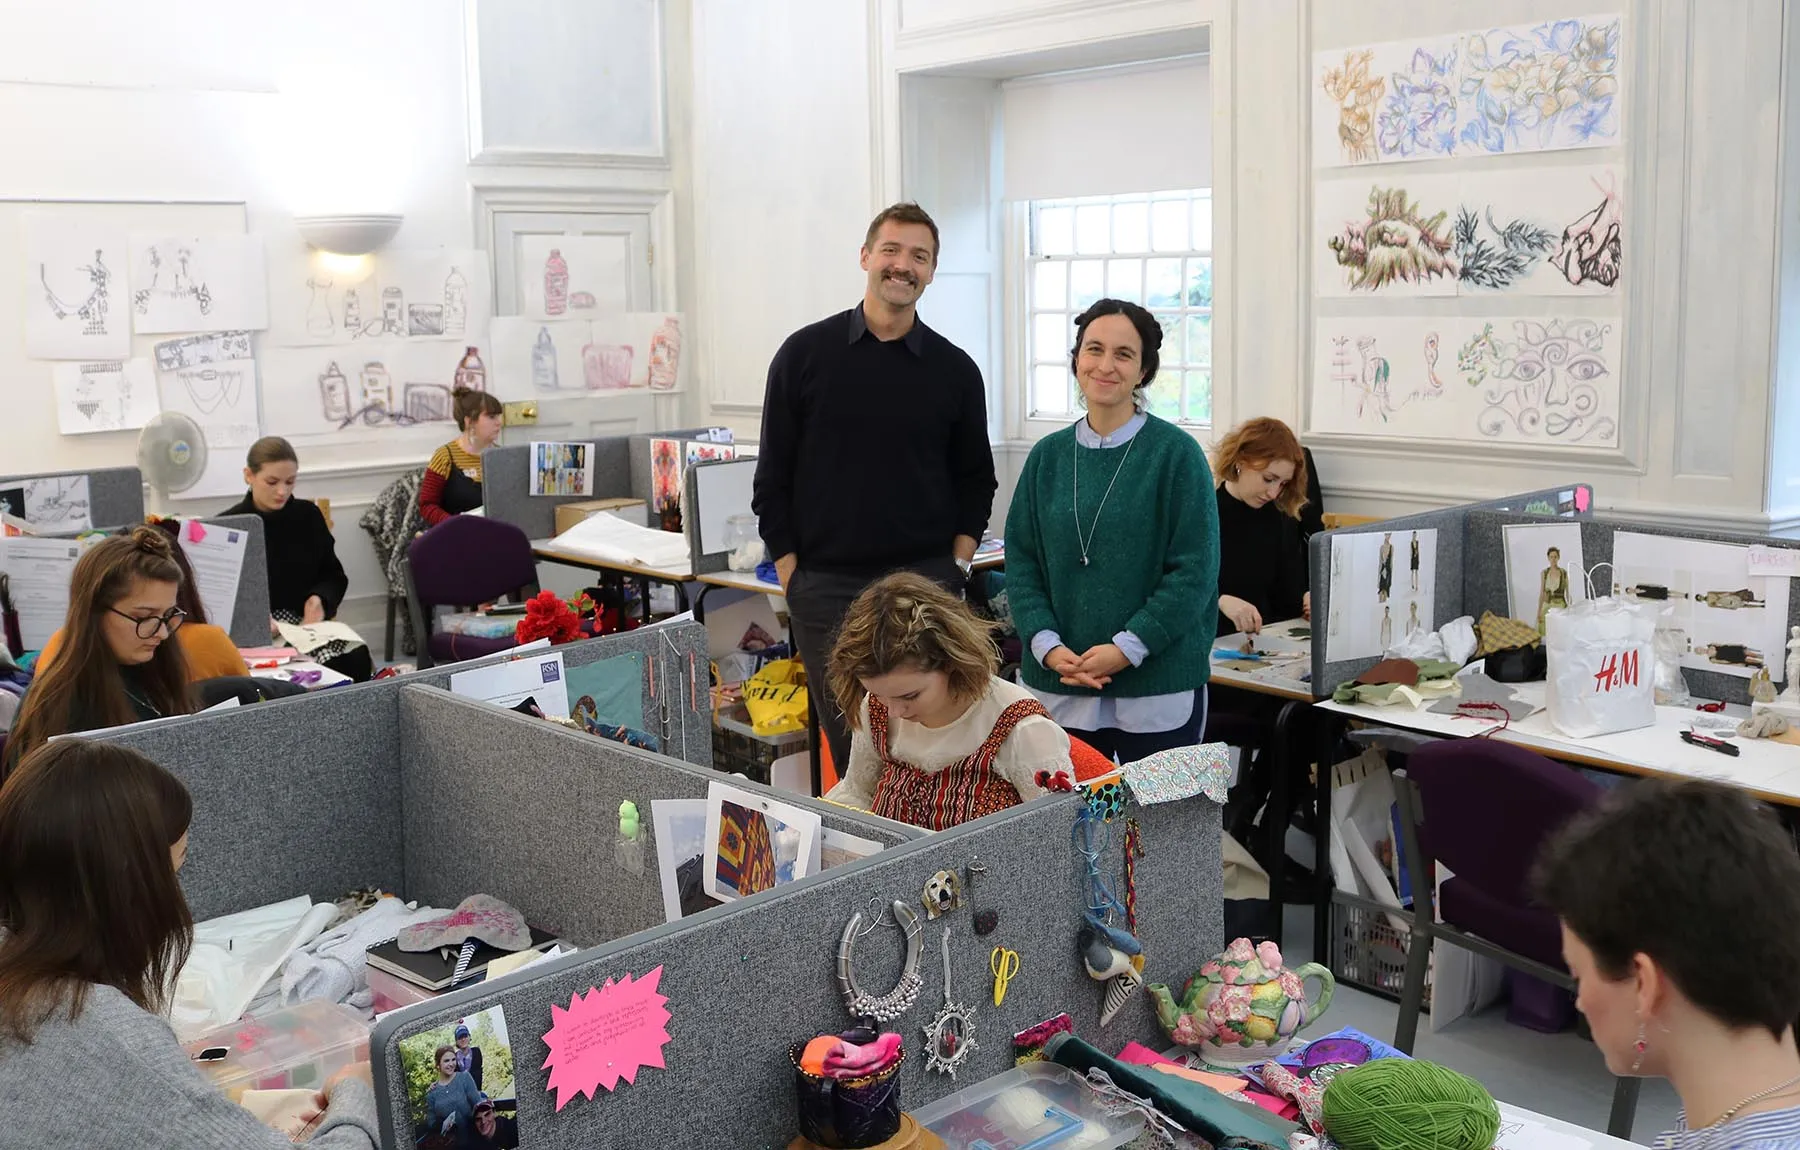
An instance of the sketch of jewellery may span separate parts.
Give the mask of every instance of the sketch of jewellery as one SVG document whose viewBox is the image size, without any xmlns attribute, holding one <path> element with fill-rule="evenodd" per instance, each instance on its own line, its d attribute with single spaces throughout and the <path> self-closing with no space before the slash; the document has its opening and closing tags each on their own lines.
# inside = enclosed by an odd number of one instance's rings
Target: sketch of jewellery
<svg viewBox="0 0 1800 1150">
<path fill-rule="evenodd" d="M 148 259 L 153 270 L 151 284 L 133 292 L 135 311 L 140 315 L 148 315 L 151 298 L 158 295 L 175 302 L 190 297 L 202 315 L 209 315 L 213 300 L 208 286 L 205 282 L 195 283 L 189 265 L 192 253 L 184 247 L 175 252 L 175 266 L 169 285 L 163 285 L 164 255 L 161 247 L 153 245 L 149 249 Z"/>
<path fill-rule="evenodd" d="M 73 304 L 60 298 L 48 281 L 46 266 L 40 262 L 40 281 L 44 289 L 47 305 L 59 321 L 73 314 L 83 321 L 83 335 L 104 335 L 108 332 L 107 319 L 110 281 L 113 275 L 104 263 L 102 250 L 96 249 L 93 264 L 80 266 L 80 270 L 88 274 L 91 287 L 89 296 L 79 304 Z"/>
<path fill-rule="evenodd" d="M 226 405 L 236 406 L 242 397 L 246 371 L 240 367 L 205 366 L 178 369 L 175 374 L 196 409 L 203 414 L 210 415 Z"/>
<path fill-rule="evenodd" d="M 1600 413 L 1603 398 L 1596 382 L 1612 374 L 1612 366 L 1606 362 L 1604 345 L 1609 326 L 1588 318 L 1514 322 L 1515 339 L 1499 338 L 1490 322 L 1458 351 L 1458 367 L 1470 387 L 1482 389 L 1484 408 L 1477 418 L 1477 429 L 1489 437 L 1500 437 L 1509 426 L 1528 436 L 1545 435 L 1564 442 L 1613 442 L 1617 430 L 1614 418 Z"/>
</svg>

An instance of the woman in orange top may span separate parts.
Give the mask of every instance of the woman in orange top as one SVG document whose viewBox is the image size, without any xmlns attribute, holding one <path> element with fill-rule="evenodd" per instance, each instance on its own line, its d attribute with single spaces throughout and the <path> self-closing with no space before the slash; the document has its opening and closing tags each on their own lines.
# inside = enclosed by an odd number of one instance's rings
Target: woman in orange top
<svg viewBox="0 0 1800 1150">
<path fill-rule="evenodd" d="M 170 558 L 181 573 L 176 596 L 176 605 L 186 616 L 173 635 L 187 666 L 187 681 L 191 683 L 228 676 L 248 676 L 250 671 L 238 648 L 225 630 L 208 622 L 191 566 L 178 542 L 179 520 L 153 520 L 149 523 L 171 539 Z M 43 674 L 63 646 L 63 630 L 58 630 L 47 642 L 37 660 L 37 673 Z"/>
</svg>

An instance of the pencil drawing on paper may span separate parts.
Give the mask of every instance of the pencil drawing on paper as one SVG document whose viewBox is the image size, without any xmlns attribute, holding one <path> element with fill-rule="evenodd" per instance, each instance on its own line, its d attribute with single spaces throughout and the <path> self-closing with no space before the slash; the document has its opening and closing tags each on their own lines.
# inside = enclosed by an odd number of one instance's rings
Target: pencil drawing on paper
<svg viewBox="0 0 1800 1150">
<path fill-rule="evenodd" d="M 1374 107 L 1385 91 L 1385 83 L 1379 76 L 1372 76 L 1373 54 L 1371 50 L 1346 52 L 1343 65 L 1326 69 L 1321 81 L 1324 91 L 1336 106 L 1338 115 L 1337 129 L 1339 144 L 1345 161 L 1351 163 L 1371 162 L 1377 158 L 1374 131 Z"/>
<path fill-rule="evenodd" d="M 89 290 L 87 297 L 79 302 L 64 300 L 51 285 L 47 266 L 40 262 L 40 279 L 48 308 L 57 320 L 61 321 L 73 316 L 81 321 L 83 335 L 104 335 L 108 334 L 109 287 L 113 274 L 106 265 L 103 250 L 96 248 L 92 264 L 80 265 L 76 270 L 86 274 Z"/>
<path fill-rule="evenodd" d="M 1612 443 L 1618 430 L 1607 394 L 1617 395 L 1607 344 L 1611 325 L 1584 318 L 1514 321 L 1514 339 L 1498 336 L 1489 322 L 1458 351 L 1458 367 L 1470 388 L 1480 389 L 1483 406 L 1475 422 L 1480 434 L 1490 437 L 1516 435 L 1531 439 L 1547 437 L 1555 441 Z"/>
<path fill-rule="evenodd" d="M 634 354 L 634 349 L 628 345 L 618 345 L 591 343 L 584 346 L 582 354 L 585 384 L 587 390 L 616 390 L 630 387 Z"/>
<path fill-rule="evenodd" d="M 1496 223 L 1491 206 L 1480 213 L 1465 205 L 1459 209 L 1454 231 L 1454 238 L 1459 282 L 1475 288 L 1504 290 L 1529 274 L 1556 242 L 1549 230 L 1516 218 L 1503 224 Z"/>
<path fill-rule="evenodd" d="M 559 372 L 556 349 L 548 327 L 541 327 L 532 349 L 531 373 L 533 388 L 538 391 L 557 390 L 559 386 Z"/>
<path fill-rule="evenodd" d="M 1601 197 L 1600 203 L 1565 228 L 1551 262 L 1570 284 L 1596 283 L 1606 287 L 1613 287 L 1618 280 L 1622 255 L 1622 211 L 1619 197 L 1613 183 L 1603 186 L 1595 179 L 1595 190 Z"/>
<path fill-rule="evenodd" d="M 224 407 L 235 407 L 242 399 L 248 368 L 242 364 L 223 363 L 177 369 L 175 375 L 195 409 L 208 416 Z"/>
<path fill-rule="evenodd" d="M 1345 401 L 1355 396 L 1355 416 L 1360 421 L 1388 422 L 1397 412 L 1412 402 L 1440 398 L 1444 386 L 1435 371 L 1439 347 L 1437 332 L 1429 332 L 1423 341 L 1424 386 L 1415 386 L 1396 396 L 1393 386 L 1393 367 L 1377 346 L 1377 337 L 1364 335 L 1354 338 L 1355 356 L 1350 352 L 1351 336 L 1334 336 L 1329 378 L 1338 385 Z"/>
<path fill-rule="evenodd" d="M 133 376 L 120 362 L 103 362 L 78 365 L 79 377 L 70 394 L 68 402 L 85 423 L 85 431 L 105 431 L 122 430 L 142 425 L 133 421 L 128 413 L 139 411 L 143 397 L 137 394 L 138 385 Z M 155 404 L 155 394 L 152 386 L 148 399 Z"/>
<path fill-rule="evenodd" d="M 45 529 L 67 524 L 84 528 L 90 523 L 89 488 L 87 475 L 53 476 L 24 480 L 25 502 L 28 511 L 27 518 L 34 524 Z"/>
<path fill-rule="evenodd" d="M 398 404 L 392 373 L 383 362 L 367 361 L 357 370 L 354 384 L 335 361 L 331 361 L 317 377 L 321 414 L 325 420 L 341 431 L 359 423 L 365 426 L 411 426 L 419 423 L 444 421 L 450 419 L 451 389 L 441 384 L 424 382 L 406 382 L 401 385 Z"/>
<path fill-rule="evenodd" d="M 190 300 L 202 316 L 211 314 L 212 296 L 206 281 L 196 282 L 190 267 L 192 252 L 186 247 L 176 248 L 171 259 L 160 244 L 148 247 L 147 259 L 151 269 L 151 283 L 135 290 L 133 294 L 135 309 L 139 316 L 147 316 L 153 299 L 160 299 L 167 303 L 179 303 Z M 167 284 L 162 280 L 166 270 L 169 276 Z M 164 267 L 172 261 L 172 267 Z"/>
<path fill-rule="evenodd" d="M 670 391 L 677 387 L 681 339 L 678 317 L 669 315 L 661 324 L 651 339 L 649 351 L 648 384 L 652 390 Z"/>
<path fill-rule="evenodd" d="M 1554 20 L 1531 27 L 1497 29 L 1467 35 L 1463 44 L 1464 68 L 1460 91 L 1460 143 L 1478 154 L 1604 145 L 1618 142 L 1620 20 L 1586 23 L 1578 19 Z"/>
<path fill-rule="evenodd" d="M 1422 46 L 1413 52 L 1407 70 L 1392 73 L 1390 91 L 1382 105 L 1377 122 L 1377 141 L 1381 154 L 1405 160 L 1449 155 L 1455 150 L 1457 111 L 1455 92 L 1457 54 L 1454 47 L 1435 55 Z"/>
<path fill-rule="evenodd" d="M 1405 188 L 1373 186 L 1370 192 L 1365 216 L 1345 222 L 1342 231 L 1326 240 L 1339 265 L 1345 268 L 1352 290 L 1375 290 L 1393 282 L 1420 283 L 1446 276 L 1454 278 L 1457 274 L 1453 240 L 1445 228 L 1447 213 L 1444 209 L 1425 217 L 1416 201 L 1410 201 Z"/>
<path fill-rule="evenodd" d="M 211 364 L 253 359 L 251 336 L 244 330 L 186 337 L 164 341 L 155 345 L 154 350 L 158 370 L 167 372 Z"/>
</svg>

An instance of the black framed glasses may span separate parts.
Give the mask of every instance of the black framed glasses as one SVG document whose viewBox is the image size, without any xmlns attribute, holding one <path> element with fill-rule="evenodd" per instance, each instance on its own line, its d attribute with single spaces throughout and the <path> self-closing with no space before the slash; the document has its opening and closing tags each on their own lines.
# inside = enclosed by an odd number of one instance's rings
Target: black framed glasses
<svg viewBox="0 0 1800 1150">
<path fill-rule="evenodd" d="M 171 636 L 180 628 L 187 618 L 187 613 L 179 608 L 172 608 L 163 614 L 140 617 L 128 614 L 115 608 L 108 608 L 111 612 L 134 623 L 137 636 L 141 639 L 148 639 L 154 637 L 160 629 L 165 629 Z"/>
</svg>

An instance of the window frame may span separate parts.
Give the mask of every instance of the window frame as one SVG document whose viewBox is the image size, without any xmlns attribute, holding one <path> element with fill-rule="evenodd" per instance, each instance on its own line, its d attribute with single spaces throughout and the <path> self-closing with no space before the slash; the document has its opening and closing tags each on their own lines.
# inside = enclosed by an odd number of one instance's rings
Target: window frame
<svg viewBox="0 0 1800 1150">
<path fill-rule="evenodd" d="M 1102 294 L 1144 301 L 1151 260 L 1175 260 L 1175 307 L 1161 301 L 1149 309 L 1170 328 L 1169 319 L 1188 329 L 1164 345 L 1166 357 L 1172 347 L 1179 358 L 1165 362 L 1150 390 L 1154 397 L 1174 380 L 1181 389 L 1179 415 L 1171 420 L 1195 435 L 1207 436 L 1220 421 L 1216 319 L 1218 313 L 1217 198 L 1211 187 L 1026 201 L 1012 205 L 1007 279 L 1012 282 L 1008 310 L 1014 329 L 1008 342 L 1014 358 L 1018 397 L 1014 410 L 1027 439 L 1034 440 L 1066 425 L 1081 414 L 1078 393 L 1065 351 L 1053 361 L 1038 353 L 1038 317 L 1059 316 L 1073 344 L 1073 319 L 1082 309 L 1075 306 L 1072 282 L 1077 262 L 1121 260 L 1136 262 L 1137 290 L 1132 292 L 1103 285 Z M 1185 245 L 1158 250 L 1152 228 L 1154 203 L 1184 203 Z M 1047 208 L 1071 208 L 1068 253 L 1041 254 L 1040 213 Z M 1099 250 L 1085 250 L 1076 233 L 1075 210 L 1106 206 L 1106 244 Z M 1060 367 L 1068 399 L 1067 410 L 1038 409 L 1036 402 L 1038 372 Z M 1037 307 L 1038 269 L 1049 262 L 1064 266 L 1062 306 Z M 1143 205 L 1142 249 L 1122 250 L 1117 242 L 1121 208 Z M 1206 305 L 1188 303 L 1194 274 L 1189 261 L 1207 262 L 1209 292 Z M 1191 374 L 1203 373 L 1208 391 L 1204 418 L 1188 418 L 1193 405 Z M 1204 203 L 1209 233 L 1204 244 L 1194 243 L 1195 208 Z M 1208 348 L 1204 360 L 1192 357 L 1188 335 L 1202 331 Z M 1171 417 L 1166 408 L 1157 414 Z"/>
</svg>

